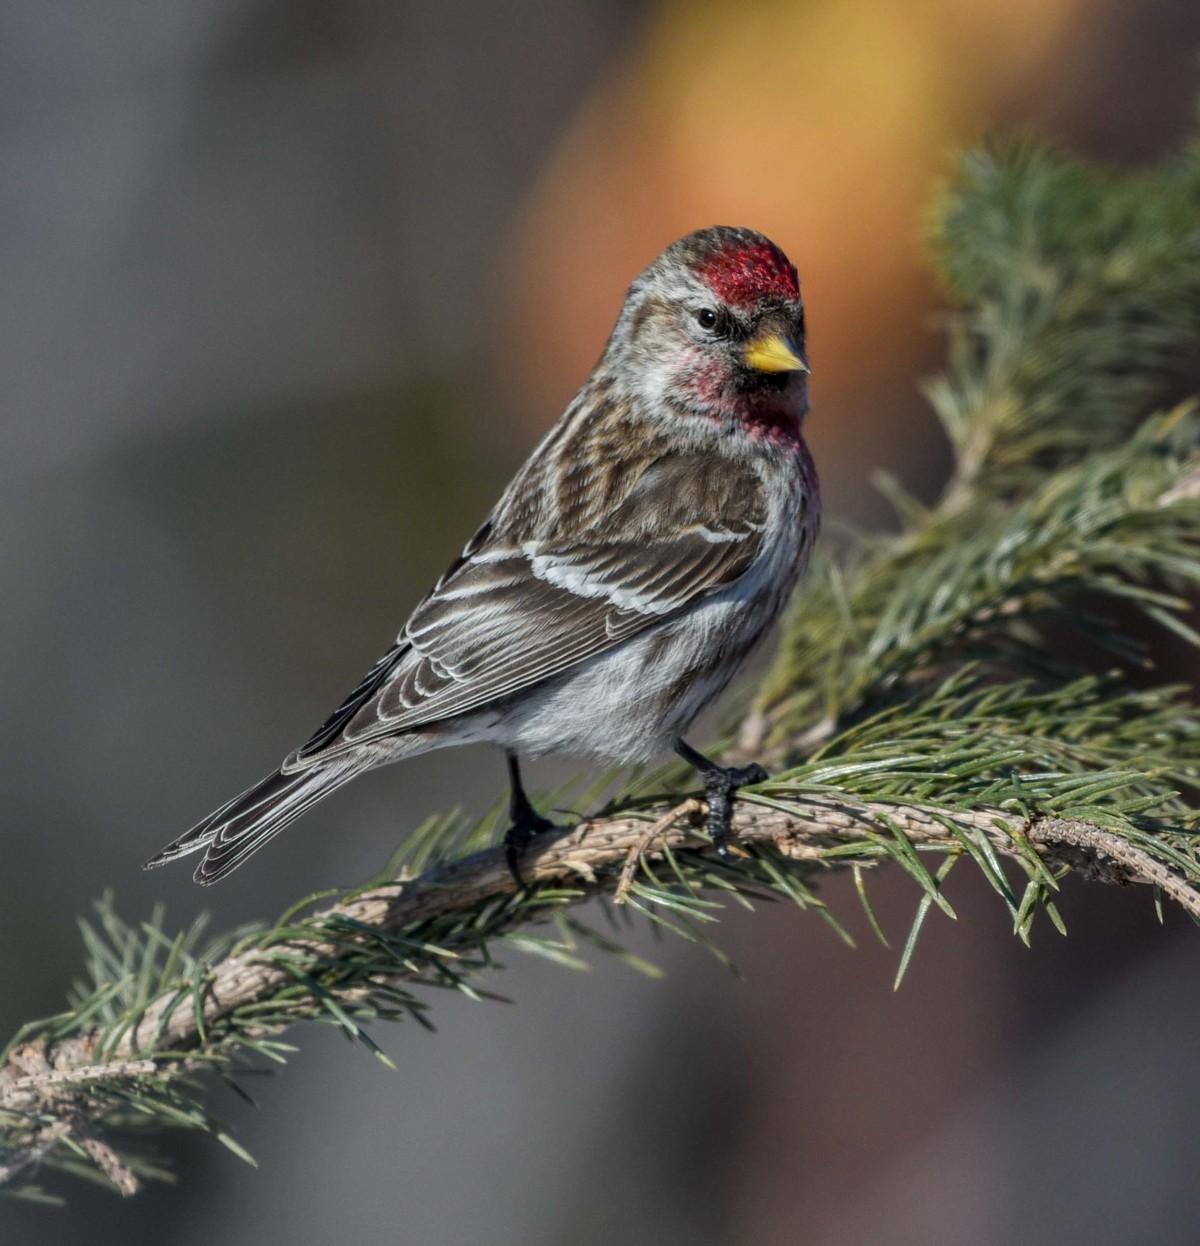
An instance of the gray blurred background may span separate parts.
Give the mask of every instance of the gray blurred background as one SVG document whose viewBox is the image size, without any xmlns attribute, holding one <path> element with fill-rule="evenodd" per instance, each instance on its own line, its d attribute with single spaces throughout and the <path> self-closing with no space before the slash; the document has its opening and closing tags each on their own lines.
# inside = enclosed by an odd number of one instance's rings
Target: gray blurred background
<svg viewBox="0 0 1200 1246">
<path fill-rule="evenodd" d="M 352 784 L 220 888 L 201 894 L 184 868 L 143 875 L 140 862 L 303 740 L 383 649 L 598 355 L 625 284 L 666 242 L 714 220 L 763 227 L 796 258 L 806 284 L 816 376 L 812 438 L 835 521 L 887 522 L 864 482 L 880 466 L 931 494 L 947 458 L 914 383 L 937 363 L 936 296 L 920 259 L 921 212 L 949 150 L 990 126 L 1030 125 L 1103 159 L 1132 162 L 1170 151 L 1190 129 L 1200 11 L 1182 0 L 934 0 L 899 11 L 882 0 L 669 3 L 526 0 L 505 5 L 233 0 L 182 5 L 13 3 L 0 10 L 0 719 L 4 868 L 0 880 L 0 1028 L 57 1010 L 81 959 L 74 919 L 107 887 L 130 920 L 164 899 L 174 926 L 209 908 L 216 929 L 274 914 L 303 893 L 364 878 L 425 813 L 459 804 L 479 816 L 504 790 L 501 759 L 483 749 L 434 754 Z M 256 1083 L 260 1112 L 215 1093 L 257 1172 L 205 1138 L 162 1136 L 180 1181 L 130 1200 L 61 1181 L 65 1210 L 0 1203 L 0 1241 L 18 1243 L 496 1242 L 501 1243 L 1193 1243 L 1200 1240 L 1200 1101 L 1193 1064 L 1200 1005 L 1200 944 L 1173 913 L 1160 928 L 1146 893 L 1069 885 L 1062 906 L 1072 938 L 1041 929 L 1030 952 L 1013 940 L 1003 908 L 962 870 L 949 887 L 960 921 L 932 917 L 902 991 L 891 993 L 897 954 L 874 945 L 843 879 L 823 893 L 860 939 L 851 953 L 815 918 L 782 909 L 729 915 L 718 937 L 746 975 L 739 982 L 701 949 L 634 930 L 629 942 L 668 972 L 656 983 L 600 958 L 586 975 L 519 957 L 492 983 L 514 1006 L 435 997 L 436 1036 L 403 1026 L 377 1032 L 398 1073 L 321 1027 L 295 1033 L 301 1050 L 282 1075 Z M 873 893 L 897 950 L 917 899 L 906 879 L 880 876 Z M 766 129 L 775 155 L 761 160 L 746 145 Z M 534 774 L 547 787 L 572 771 L 548 764 Z"/>
</svg>

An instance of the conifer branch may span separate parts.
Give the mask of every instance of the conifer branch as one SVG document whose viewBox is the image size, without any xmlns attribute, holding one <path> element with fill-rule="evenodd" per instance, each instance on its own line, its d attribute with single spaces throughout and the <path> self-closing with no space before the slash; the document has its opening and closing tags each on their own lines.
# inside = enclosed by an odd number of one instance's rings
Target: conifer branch
<svg viewBox="0 0 1200 1246">
<path fill-rule="evenodd" d="M 815 799 L 791 801 L 788 808 L 755 804 L 751 798 L 735 810 L 732 829 L 742 846 L 766 846 L 789 861 L 806 863 L 806 876 L 876 863 L 831 855 L 830 849 L 875 843 L 880 836 L 901 834 L 917 846 L 960 854 L 964 837 L 987 840 L 993 851 L 1016 860 L 1027 860 L 1031 844 L 1049 869 L 1074 868 L 1099 882 L 1155 885 L 1200 922 L 1200 888 L 1114 833 L 1083 822 L 1049 817 L 1029 822 L 995 808 L 953 813 L 939 807 Z M 90 1027 L 55 1049 L 55 1064 L 33 1073 L 15 1074 L 13 1068 L 29 1067 L 30 1050 L 18 1049 L 0 1074 L 0 1108 L 20 1109 L 108 1078 L 140 1078 L 154 1073 L 156 1062 L 195 1046 L 211 1028 L 241 1008 L 267 1000 L 292 977 L 267 947 L 232 954 L 207 968 L 199 1009 L 178 1007 L 178 991 L 155 997 L 115 1044 L 104 1046 L 105 1062 L 93 1063 L 103 1043 L 103 1026 Z M 648 846 L 644 835 L 680 807 L 663 811 L 650 806 L 638 816 L 589 819 L 539 838 L 528 852 L 522 871 L 531 888 L 553 888 L 559 908 L 616 892 L 624 862 L 636 851 L 639 861 L 661 858 L 664 850 L 691 852 L 711 870 L 717 863 L 698 828 L 707 809 L 703 802 L 692 798 Z M 520 906 L 521 895 L 500 849 L 491 848 L 429 870 L 418 877 L 371 889 L 315 913 L 310 920 L 313 931 L 341 925 L 390 934 L 498 902 L 512 907 L 514 925 L 537 914 Z M 338 959 L 340 942 L 287 936 L 279 940 L 292 956 L 312 962 Z"/>
<path fill-rule="evenodd" d="M 136 1191 L 139 1179 L 91 1130 L 104 1102 L 89 1096 L 89 1087 L 145 1083 L 205 1067 L 187 1056 L 233 1016 L 269 1002 L 294 981 L 296 965 L 331 967 L 360 953 L 369 937 L 418 932 L 425 925 L 493 906 L 502 916 L 491 924 L 491 937 L 545 916 L 539 904 L 517 888 L 500 849 L 487 849 L 409 879 L 371 889 L 315 912 L 300 928 L 207 965 L 195 999 L 185 1007 L 178 987 L 149 1000 L 135 1021 L 113 1042 L 102 1025 L 90 1025 L 50 1050 L 35 1042 L 15 1047 L 0 1074 L 0 1111 L 40 1122 L 0 1165 L 0 1182 L 10 1181 L 54 1147 L 73 1139 L 123 1194 Z M 994 808 L 959 813 L 929 806 L 817 799 L 792 801 L 788 808 L 745 801 L 735 811 L 734 830 L 742 846 L 802 867 L 796 873 L 810 882 L 822 872 L 876 865 L 879 861 L 836 854 L 837 850 L 903 835 L 916 849 L 961 855 L 965 841 L 1026 864 L 1034 848 L 1050 880 L 1071 867 L 1100 882 L 1153 885 L 1200 921 L 1200 887 L 1112 832 L 1082 822 L 1051 818 L 1030 822 Z M 719 869 L 698 827 L 706 810 L 702 801 L 691 800 L 665 814 L 648 807 L 636 816 L 591 819 L 542 837 L 528 853 L 524 869 L 530 886 L 552 893 L 556 913 L 617 890 L 621 868 L 634 854 L 649 878 L 657 882 L 648 861 L 688 853 L 687 872 Z M 358 994 L 380 985 L 380 978 L 421 983 L 427 971 L 393 965 Z M 647 827 L 660 829 L 654 843 L 645 843 Z M 340 991 L 345 1005 L 353 1003 L 351 992 Z M 347 950 L 347 932 L 357 932 Z"/>
</svg>

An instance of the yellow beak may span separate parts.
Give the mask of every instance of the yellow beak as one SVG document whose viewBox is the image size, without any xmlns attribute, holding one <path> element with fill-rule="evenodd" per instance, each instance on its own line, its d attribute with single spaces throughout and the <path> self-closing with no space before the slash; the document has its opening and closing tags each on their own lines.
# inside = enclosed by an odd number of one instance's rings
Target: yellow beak
<svg viewBox="0 0 1200 1246">
<path fill-rule="evenodd" d="M 809 372 L 808 363 L 783 334 L 770 334 L 757 339 L 747 345 L 744 355 L 745 363 L 751 368 L 764 373 Z"/>
</svg>

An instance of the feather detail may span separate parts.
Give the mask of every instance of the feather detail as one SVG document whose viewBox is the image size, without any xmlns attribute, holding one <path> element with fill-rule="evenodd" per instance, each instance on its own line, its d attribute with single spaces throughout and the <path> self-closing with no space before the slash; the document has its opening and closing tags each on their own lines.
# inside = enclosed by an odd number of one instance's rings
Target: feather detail
<svg viewBox="0 0 1200 1246">
<path fill-rule="evenodd" d="M 518 478 L 523 489 L 511 488 L 483 529 L 413 615 L 394 646 L 318 733 L 284 765 L 291 772 L 395 734 L 415 730 L 500 703 L 600 654 L 688 607 L 694 600 L 728 587 L 747 571 L 759 556 L 767 508 L 762 477 L 748 464 L 737 466 L 696 455 L 671 455 L 658 445 L 638 463 L 626 452 L 623 469 L 601 491 L 618 497 L 616 505 L 598 509 L 591 493 L 561 492 L 534 508 L 523 494 L 539 482 Z"/>
<path fill-rule="evenodd" d="M 333 766 L 311 769 L 298 774 L 273 773 L 217 810 L 170 844 L 145 864 L 146 869 L 156 868 L 181 856 L 204 850 L 205 854 L 194 874 L 195 881 L 204 885 L 216 882 L 234 869 L 318 801 L 369 767 L 361 759 L 345 758 Z"/>
</svg>

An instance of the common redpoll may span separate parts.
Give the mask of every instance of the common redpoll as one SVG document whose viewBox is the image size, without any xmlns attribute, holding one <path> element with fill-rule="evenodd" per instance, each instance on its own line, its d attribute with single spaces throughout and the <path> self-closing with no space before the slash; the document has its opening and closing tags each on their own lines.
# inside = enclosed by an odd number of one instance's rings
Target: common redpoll
<svg viewBox="0 0 1200 1246">
<path fill-rule="evenodd" d="M 535 812 L 522 786 L 517 756 L 564 753 L 636 763 L 673 748 L 700 772 L 709 805 L 708 827 L 718 851 L 726 851 L 732 792 L 767 777 L 761 767 L 721 768 L 685 743 L 681 733 L 720 691 L 778 614 L 806 561 L 817 533 L 820 505 L 816 473 L 801 432 L 807 401 L 804 317 L 795 267 L 773 243 L 747 229 L 714 226 L 670 245 L 632 284 L 601 360 L 558 422 L 541 441 L 477 533 L 405 624 L 396 642 L 308 742 L 287 757 L 278 771 L 216 811 L 148 861 L 148 868 L 205 849 L 194 879 L 205 885 L 224 877 L 310 806 L 363 771 L 435 748 L 483 740 L 505 748 L 512 787 L 506 853 L 514 875 L 530 836 L 552 825 Z"/>
</svg>

